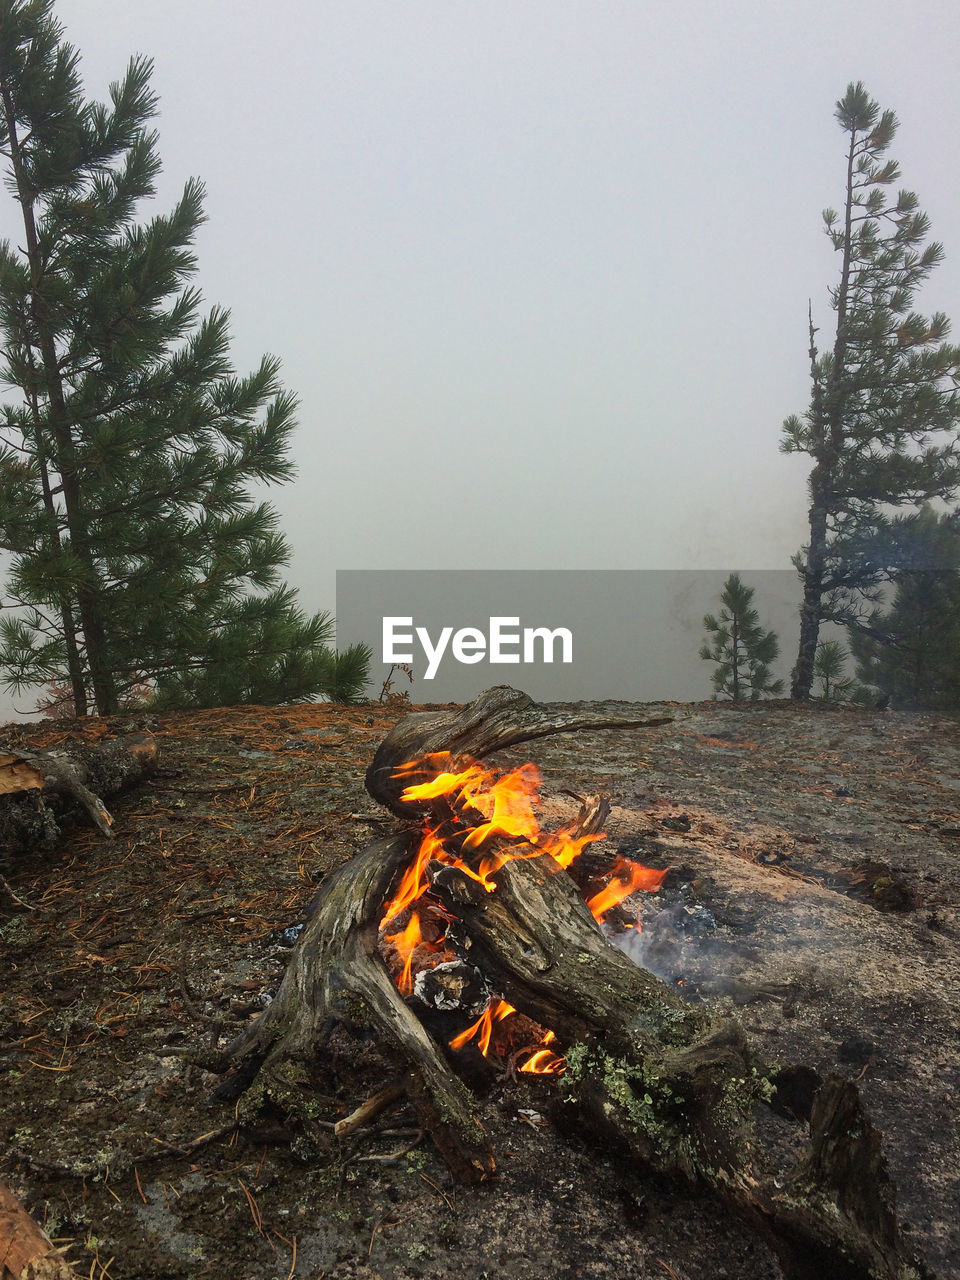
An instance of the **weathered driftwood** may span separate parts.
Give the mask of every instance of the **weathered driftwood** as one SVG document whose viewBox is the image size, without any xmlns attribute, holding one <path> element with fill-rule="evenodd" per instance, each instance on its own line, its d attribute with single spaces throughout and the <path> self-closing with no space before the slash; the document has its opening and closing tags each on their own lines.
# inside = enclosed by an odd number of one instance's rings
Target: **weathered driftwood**
<svg viewBox="0 0 960 1280">
<path fill-rule="evenodd" d="M 157 766 L 157 741 L 150 733 L 136 732 L 93 747 L 79 742 L 39 753 L 0 748 L 0 858 L 31 848 L 54 848 L 60 836 L 59 818 L 71 805 L 81 808 L 101 833 L 111 837 L 113 820 L 101 797 L 112 795 L 142 779 Z"/>
<path fill-rule="evenodd" d="M 506 686 L 500 686 L 484 692 L 472 703 L 452 713 L 448 711 L 412 713 L 396 725 L 378 749 L 367 771 L 365 785 L 371 796 L 406 822 L 416 817 L 417 807 L 400 799 L 401 792 L 410 784 L 411 775 L 399 780 L 393 776 L 398 766 L 430 753 L 446 751 L 454 755 L 463 754 L 480 759 L 497 751 L 546 736 L 594 729 L 655 727 L 671 722 L 670 716 L 639 719 L 580 716 L 548 713 L 526 695 Z"/>
<path fill-rule="evenodd" d="M 904 1280 L 926 1273 L 901 1240 L 877 1135 L 863 1114 L 855 1085 L 830 1079 L 813 1100 L 809 1146 L 800 1162 L 785 1170 L 768 1154 L 753 1115 L 775 1091 L 736 1021 L 718 1021 L 634 963 L 603 937 L 574 882 L 547 856 L 510 861 L 496 873 L 496 891 L 490 894 L 452 867 L 434 877 L 433 886 L 471 942 L 470 958 L 517 1011 L 554 1030 L 568 1060 L 558 1086 L 569 1113 L 581 1116 L 585 1127 L 651 1170 L 708 1185 L 769 1239 L 790 1277 Z M 325 882 L 273 1003 L 211 1066 L 236 1068 L 244 1085 L 262 1065 L 270 1071 L 317 1054 L 345 992 L 362 996 L 373 1031 L 407 1063 L 410 1098 L 457 1178 L 476 1180 L 494 1172 L 494 1158 L 465 1088 L 393 984 L 377 951 L 377 924 L 392 887 L 418 846 L 419 826 L 367 847 Z M 577 729 L 664 723 L 657 721 L 606 721 L 548 715 L 515 690 L 498 688 L 459 711 L 410 715 L 385 738 L 366 776 L 369 793 L 398 816 L 442 826 L 453 817 L 446 797 L 409 804 L 399 794 L 417 775 L 394 777 L 399 766 L 439 750 L 476 758 L 528 739 Z M 607 813 L 605 800 L 585 800 L 574 834 L 598 831 Z"/>
<path fill-rule="evenodd" d="M 253 1078 L 249 1068 L 264 1066 L 267 1078 L 291 1060 L 310 1059 L 320 1050 L 345 998 L 354 995 L 363 998 L 376 1031 L 410 1067 L 409 1091 L 422 1123 L 458 1177 L 473 1182 L 491 1174 L 494 1164 L 489 1144 L 474 1111 L 469 1092 L 444 1061 L 432 1039 L 398 993 L 376 951 L 378 918 L 386 892 L 398 869 L 408 861 L 415 847 L 412 833 L 408 832 L 372 844 L 325 880 L 320 898 L 291 958 L 279 991 L 267 1009 L 228 1049 L 218 1065 L 239 1064 L 243 1079 Z"/>
<path fill-rule="evenodd" d="M 472 1098 L 394 986 L 377 951 L 377 926 L 391 883 L 413 855 L 420 833 L 408 827 L 406 833 L 373 843 L 325 881 L 275 998 L 266 1012 L 209 1065 L 216 1067 L 236 1066 L 238 1082 L 247 1083 L 263 1064 L 270 1070 L 318 1053 L 346 994 L 361 996 L 377 1033 L 409 1064 L 409 1094 L 420 1119 L 458 1178 L 473 1182 L 488 1177 L 495 1169 L 494 1155 L 473 1107 Z M 397 765 L 428 751 L 448 749 L 449 741 L 476 756 L 532 736 L 584 727 L 602 727 L 610 721 L 547 718 L 523 694 L 494 690 L 484 707 L 463 716 L 417 714 L 404 718 L 380 748 L 368 774 L 368 791 L 394 811 L 416 820 L 417 813 L 405 813 L 391 777 Z"/>
<path fill-rule="evenodd" d="M 910 1255 L 902 1238 L 896 1214 L 895 1191 L 885 1167 L 879 1135 L 863 1108 L 856 1084 L 831 1075 L 816 1092 L 810 1116 L 810 1141 L 803 1156 L 784 1179 L 776 1169 L 746 1195 L 734 1195 L 734 1202 L 768 1239 L 790 1276 L 835 1277 L 839 1280 L 861 1280 L 865 1277 L 895 1277 L 906 1280 L 930 1275 L 922 1261 Z"/>
</svg>

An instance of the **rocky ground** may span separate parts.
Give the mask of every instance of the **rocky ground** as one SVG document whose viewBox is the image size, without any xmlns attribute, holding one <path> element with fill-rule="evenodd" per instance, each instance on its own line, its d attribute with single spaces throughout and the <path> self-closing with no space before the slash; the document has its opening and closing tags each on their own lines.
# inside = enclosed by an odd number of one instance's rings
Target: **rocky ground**
<svg viewBox="0 0 960 1280">
<path fill-rule="evenodd" d="M 161 743 L 161 772 L 112 804 L 118 834 L 109 842 L 77 821 L 54 853 L 13 856 L 0 889 L 0 1175 L 69 1251 L 82 1275 L 109 1277 L 381 1277 L 390 1278 L 601 1276 L 777 1278 L 781 1271 L 767 1248 L 707 1198 L 645 1177 L 556 1124 L 550 1079 L 499 1080 L 482 1100 L 483 1115 L 497 1146 L 499 1178 L 477 1189 L 456 1187 L 401 1105 L 343 1143 L 325 1127 L 377 1090 L 396 1068 L 356 1029 L 340 1029 L 309 1090 L 311 1123 L 277 1114 L 236 1132 L 233 1103 L 210 1101 L 215 1080 L 176 1051 L 216 1040 L 270 999 L 288 954 L 292 926 L 323 876 L 386 826 L 361 786 L 374 747 L 404 709 L 372 707 L 245 708 L 166 716 L 147 722 Z M 607 791 L 614 799 L 607 840 L 627 856 L 670 870 L 658 895 L 644 897 L 635 957 L 691 996 L 738 1016 L 767 1059 L 856 1077 L 883 1141 L 904 1225 L 938 1277 L 960 1269 L 958 1226 L 958 941 L 960 937 L 960 741 L 954 720 L 816 705 L 604 704 L 614 714 L 672 714 L 673 722 L 658 729 L 585 733 L 536 743 L 503 755 L 504 765 L 532 758 L 542 769 L 545 825 L 576 807 L 564 791 Z M 128 719 L 7 728 L 3 743 L 43 748 L 67 736 L 106 737 L 144 723 Z"/>
</svg>

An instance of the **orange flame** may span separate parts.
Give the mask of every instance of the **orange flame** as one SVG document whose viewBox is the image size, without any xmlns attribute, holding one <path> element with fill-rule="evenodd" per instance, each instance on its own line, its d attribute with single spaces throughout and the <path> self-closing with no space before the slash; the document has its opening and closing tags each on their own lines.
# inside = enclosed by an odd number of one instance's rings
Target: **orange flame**
<svg viewBox="0 0 960 1280">
<path fill-rule="evenodd" d="M 407 868 L 402 876 L 395 895 L 387 904 L 381 922 L 381 927 L 421 897 L 429 886 L 425 870 L 431 860 L 438 857 L 443 850 L 443 846 L 435 831 L 427 829 L 423 837 L 416 858 Z"/>
<path fill-rule="evenodd" d="M 598 923 L 608 911 L 638 890 L 650 892 L 656 891 L 667 874 L 667 870 L 657 870 L 618 856 L 614 868 L 614 878 L 586 903 Z"/>
<path fill-rule="evenodd" d="M 491 998 L 481 1017 L 463 1032 L 451 1039 L 448 1043 L 452 1049 L 459 1050 L 475 1038 L 478 1050 L 485 1057 L 489 1056 L 490 1044 L 494 1025 L 518 1011 L 503 998 Z M 519 1069 L 522 1073 L 537 1074 L 561 1074 L 565 1067 L 565 1058 L 558 1056 L 544 1046 L 554 1042 L 556 1038 L 552 1031 L 546 1031 L 539 1046 L 520 1051 L 531 1054 Z"/>
<path fill-rule="evenodd" d="M 547 1049 L 542 1048 L 535 1051 L 531 1056 L 519 1069 L 521 1073 L 544 1074 L 559 1074 L 564 1071 L 566 1061 L 565 1057 L 558 1057 Z"/>
<path fill-rule="evenodd" d="M 460 770 L 444 769 L 427 782 L 407 786 L 401 794 L 401 799 L 408 802 L 454 795 L 456 801 L 477 810 L 488 821 L 473 828 L 464 840 L 463 849 L 475 849 L 492 835 L 536 839 L 540 828 L 534 811 L 540 783 L 539 771 L 534 764 L 525 764 L 499 777 L 494 771 L 473 763 Z M 401 766 L 393 776 L 399 778 L 422 770 L 427 761 L 435 767 L 454 762 L 450 753 L 441 752 Z"/>
<path fill-rule="evenodd" d="M 474 850 L 493 835 L 524 838 L 526 843 L 497 851 L 484 857 L 476 869 L 446 849 L 436 830 L 427 830 L 414 861 L 404 873 L 394 895 L 386 905 L 380 927 L 423 895 L 430 886 L 425 871 L 431 860 L 455 867 L 482 885 L 487 892 L 493 892 L 496 886 L 491 877 L 508 862 L 518 858 L 538 857 L 543 850 L 537 844 L 539 826 L 534 810 L 540 779 L 536 765 L 526 764 L 501 776 L 475 762 L 461 769 L 447 768 L 455 759 L 449 752 L 437 752 L 403 765 L 393 775 L 398 778 L 422 773 L 429 766 L 440 770 L 429 780 L 406 787 L 401 794 L 402 799 L 409 802 L 453 795 L 456 803 L 464 803 L 477 811 L 488 820 L 469 830 L 462 842 L 462 852 Z"/>
<path fill-rule="evenodd" d="M 401 993 L 405 995 L 413 995 L 413 980 L 411 971 L 414 949 L 423 941 L 419 918 L 416 914 L 412 914 L 405 928 L 399 933 L 392 935 L 386 935 L 386 940 L 394 944 L 400 957 L 404 960 L 403 970 L 396 984 Z"/>
<path fill-rule="evenodd" d="M 459 1050 L 476 1036 L 478 1048 L 483 1056 L 487 1056 L 493 1027 L 495 1023 L 516 1012 L 515 1008 L 504 1000 L 491 998 L 480 1018 L 463 1032 L 449 1041 L 450 1048 Z"/>
<path fill-rule="evenodd" d="M 456 791 L 461 791 L 472 782 L 481 780 L 485 772 L 480 765 L 473 765 L 460 772 L 441 771 L 432 779 L 424 783 L 407 786 L 401 794 L 401 799 L 410 802 L 418 800 L 438 798 Z M 409 771 L 422 765 L 423 760 L 402 765 L 393 776 L 402 777 L 405 771 Z M 434 753 L 433 760 L 440 756 L 448 756 L 450 753 Z"/>
<path fill-rule="evenodd" d="M 524 838 L 535 843 L 539 833 L 539 825 L 534 810 L 540 783 L 539 770 L 532 764 L 525 764 L 490 782 L 491 774 L 481 779 L 478 785 L 469 784 L 461 790 L 465 801 L 487 818 L 487 822 L 476 827 L 468 834 L 463 844 L 464 850 L 476 848 L 492 835 Z"/>
<path fill-rule="evenodd" d="M 437 751 L 398 767 L 393 777 L 411 779 L 400 795 L 407 803 L 448 797 L 451 814 L 442 828 L 426 828 L 415 856 L 401 877 L 392 898 L 385 905 L 380 929 L 424 898 L 435 914 L 451 919 L 429 895 L 428 866 L 433 862 L 458 869 L 491 892 L 496 890 L 495 874 L 510 861 L 549 855 L 558 869 L 568 869 L 587 845 L 605 838 L 602 833 L 575 835 L 572 825 L 542 836 L 535 812 L 540 783 L 539 770 L 530 762 L 501 775 L 468 757 Z M 668 874 L 617 856 L 610 882 L 586 904 L 599 922 L 606 912 L 638 890 L 655 891 Z M 435 944 L 424 939 L 419 916 L 414 910 L 403 930 L 385 936 L 404 964 L 395 984 L 404 995 L 412 994 L 414 956 L 422 966 L 425 952 L 450 956 L 441 939 Z M 518 1011 L 506 1001 L 492 997 L 482 1015 L 471 1026 L 448 1042 L 455 1051 L 474 1040 L 481 1054 L 488 1057 L 495 1025 Z M 554 1032 L 546 1031 L 538 1043 L 520 1051 L 511 1060 L 529 1053 L 519 1071 L 529 1074 L 559 1074 L 565 1068 L 565 1059 L 546 1047 L 555 1040 Z M 482 847 L 493 835 L 518 841 L 482 852 Z M 462 812 L 469 808 L 485 820 L 477 824 Z M 468 863 L 464 855 L 480 850 L 480 854 Z"/>
<path fill-rule="evenodd" d="M 547 834 L 540 842 L 540 847 L 553 858 L 562 869 L 568 869 L 588 844 L 605 839 L 605 833 L 589 834 L 573 838 L 570 828 L 562 828 L 556 832 Z"/>
</svg>

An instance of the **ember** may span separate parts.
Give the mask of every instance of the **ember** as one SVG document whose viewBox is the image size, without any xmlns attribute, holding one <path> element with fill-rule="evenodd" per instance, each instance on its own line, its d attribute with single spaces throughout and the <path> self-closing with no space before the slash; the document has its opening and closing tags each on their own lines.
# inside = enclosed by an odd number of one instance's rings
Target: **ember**
<svg viewBox="0 0 960 1280">
<path fill-rule="evenodd" d="M 425 825 L 416 856 L 403 873 L 392 896 L 386 901 L 379 926 L 384 956 L 400 994 L 413 996 L 417 974 L 459 957 L 447 939 L 447 926 L 455 921 L 433 890 L 433 875 L 443 867 L 454 868 L 481 885 L 488 894 L 496 891 L 496 873 L 513 860 L 550 857 L 558 870 L 569 868 L 587 845 L 605 839 L 604 833 L 574 835 L 573 827 L 542 833 L 536 813 L 541 780 L 538 768 L 530 762 L 502 774 L 469 757 L 436 751 L 400 766 L 392 777 L 410 782 L 400 794 L 403 802 L 445 799 L 451 812 L 449 820 L 435 827 Z M 521 1018 L 514 1006 L 495 995 L 475 1022 L 448 1042 L 455 1051 L 472 1042 L 482 1055 L 509 1058 L 512 1067 L 527 1074 L 559 1074 L 565 1060 L 546 1047 L 555 1040 L 553 1032 L 523 1018 L 534 1039 L 516 1051 L 503 1025 Z M 586 901 L 598 924 L 616 906 L 638 891 L 655 892 L 667 871 L 653 869 L 618 855 L 612 855 L 608 882 Z M 430 941 L 423 936 L 423 914 L 441 923 L 440 933 Z"/>
</svg>

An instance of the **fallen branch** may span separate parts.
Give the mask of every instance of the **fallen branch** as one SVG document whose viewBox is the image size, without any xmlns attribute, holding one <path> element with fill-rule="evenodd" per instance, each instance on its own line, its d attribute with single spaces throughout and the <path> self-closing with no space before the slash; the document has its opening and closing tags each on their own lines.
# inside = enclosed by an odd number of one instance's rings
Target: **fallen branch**
<svg viewBox="0 0 960 1280">
<path fill-rule="evenodd" d="M 60 838 L 60 819 L 72 807 L 79 808 L 104 836 L 112 836 L 113 818 L 101 799 L 136 783 L 155 769 L 157 761 L 157 741 L 150 733 L 137 732 L 94 747 L 79 743 L 43 752 L 0 750 L 0 857 L 33 848 L 52 849 Z"/>
<path fill-rule="evenodd" d="M 37 906 L 28 902 L 17 894 L 12 888 L 4 876 L 0 875 L 0 888 L 3 888 L 13 902 L 26 910 L 33 911 L 41 910 Z"/>
<path fill-rule="evenodd" d="M 357 1131 L 393 1102 L 405 1095 L 406 1085 L 401 1079 L 384 1087 L 351 1113 L 334 1124 L 333 1132 L 336 1137 L 341 1139 Z"/>
</svg>

